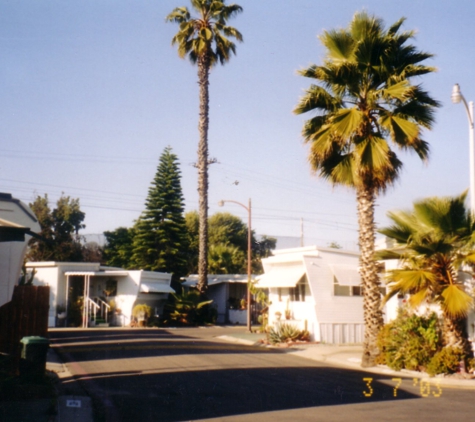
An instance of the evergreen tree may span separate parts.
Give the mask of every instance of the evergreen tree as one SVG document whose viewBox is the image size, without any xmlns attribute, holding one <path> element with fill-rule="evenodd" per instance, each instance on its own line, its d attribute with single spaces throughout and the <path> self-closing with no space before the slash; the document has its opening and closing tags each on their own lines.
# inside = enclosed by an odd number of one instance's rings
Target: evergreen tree
<svg viewBox="0 0 475 422">
<path fill-rule="evenodd" d="M 134 229 L 132 228 L 120 227 L 113 231 L 108 231 L 104 232 L 106 242 L 104 249 L 103 258 L 107 266 L 117 267 L 127 269 L 133 269 L 134 267 L 132 259 L 133 251 L 133 247 Z"/>
<path fill-rule="evenodd" d="M 187 234 L 184 216 L 184 200 L 180 181 L 181 175 L 176 155 L 171 152 L 171 148 L 167 147 L 161 155 L 156 175 L 150 187 L 145 205 L 145 209 L 135 225 L 135 233 L 133 243 L 133 253 L 132 260 L 135 267 L 146 270 L 173 273 L 175 282 L 185 274 L 187 265 L 186 257 L 187 245 Z"/>
</svg>

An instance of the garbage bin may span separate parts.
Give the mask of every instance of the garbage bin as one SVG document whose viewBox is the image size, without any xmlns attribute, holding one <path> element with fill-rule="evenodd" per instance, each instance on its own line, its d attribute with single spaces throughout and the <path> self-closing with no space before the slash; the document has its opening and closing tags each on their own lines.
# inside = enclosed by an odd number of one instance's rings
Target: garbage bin
<svg viewBox="0 0 475 422">
<path fill-rule="evenodd" d="M 20 341 L 22 344 L 20 367 L 20 375 L 28 377 L 40 377 L 45 374 L 47 353 L 49 346 L 49 339 L 38 336 L 30 336 L 28 337 L 23 337 Z"/>
</svg>

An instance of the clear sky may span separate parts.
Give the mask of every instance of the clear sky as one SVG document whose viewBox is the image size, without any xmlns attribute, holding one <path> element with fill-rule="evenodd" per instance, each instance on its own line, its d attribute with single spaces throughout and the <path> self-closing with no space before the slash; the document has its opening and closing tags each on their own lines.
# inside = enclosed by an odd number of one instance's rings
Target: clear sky
<svg viewBox="0 0 475 422">
<path fill-rule="evenodd" d="M 169 144 L 180 160 L 186 210 L 197 209 L 197 176 L 195 167 L 198 138 L 198 91 L 196 67 L 179 58 L 170 40 L 178 29 L 176 24 L 165 23 L 165 16 L 175 7 L 189 4 L 188 0 L 0 0 L 0 189 L 30 203 L 36 194 L 48 194 L 53 204 L 62 192 L 79 200 L 86 215 L 86 233 L 100 233 L 122 226 L 130 227 L 141 212 L 162 151 Z M 459 194 L 469 187 L 468 120 L 463 105 L 450 103 L 451 86 L 458 81 L 467 100 L 475 99 L 475 45 L 472 34 L 475 3 L 468 0 L 437 1 L 421 0 L 332 0 L 236 0 L 245 10 L 229 23 L 241 30 L 245 42 L 237 46 L 237 54 L 226 66 L 213 69 L 210 78 L 210 155 L 219 161 L 210 167 L 209 214 L 225 210 L 246 219 L 246 210 L 230 203 L 219 209 L 217 202 L 223 198 L 253 204 L 253 228 L 260 234 L 300 237 L 300 218 L 304 220 L 305 243 L 324 246 L 334 241 L 347 248 L 355 248 L 357 237 L 355 194 L 350 189 L 334 188 L 311 174 L 300 132 L 305 117 L 293 115 L 292 110 L 311 81 L 296 74 L 297 69 L 322 61 L 324 51 L 316 37 L 325 29 L 347 26 L 355 12 L 363 9 L 384 19 L 388 25 L 405 16 L 404 29 L 416 29 L 415 46 L 436 55 L 426 63 L 437 67 L 439 72 L 419 79 L 426 89 L 443 104 L 432 132 L 425 133 L 433 151 L 427 166 L 414 157 L 402 154 L 405 167 L 399 182 L 378 200 L 376 216 L 379 227 L 387 224 L 386 211 L 397 208 L 410 208 L 413 201 L 426 196 Z"/>
</svg>

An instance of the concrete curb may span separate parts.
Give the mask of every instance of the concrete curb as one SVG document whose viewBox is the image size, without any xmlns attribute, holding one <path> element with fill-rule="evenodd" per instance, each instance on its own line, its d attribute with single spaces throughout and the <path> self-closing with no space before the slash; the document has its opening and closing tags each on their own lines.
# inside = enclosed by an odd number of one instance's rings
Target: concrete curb
<svg viewBox="0 0 475 422">
<path fill-rule="evenodd" d="M 425 373 L 407 370 L 395 371 L 384 365 L 380 365 L 372 368 L 361 368 L 361 362 L 362 346 L 358 345 L 342 346 L 320 345 L 311 345 L 303 347 L 293 346 L 281 349 L 295 356 L 326 363 L 337 366 L 360 371 L 368 373 L 401 378 L 410 378 L 424 380 L 448 388 L 453 388 L 475 390 L 475 379 L 460 379 L 453 377 L 447 377 L 441 376 L 431 377 Z M 256 342 L 229 335 L 217 337 L 230 342 L 253 346 L 266 346 Z"/>
</svg>

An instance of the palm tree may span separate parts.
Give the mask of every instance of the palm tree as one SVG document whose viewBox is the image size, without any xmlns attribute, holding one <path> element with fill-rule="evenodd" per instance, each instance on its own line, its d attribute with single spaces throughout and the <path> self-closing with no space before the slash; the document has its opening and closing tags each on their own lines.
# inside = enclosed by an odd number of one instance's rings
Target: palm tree
<svg viewBox="0 0 475 422">
<path fill-rule="evenodd" d="M 414 46 L 406 43 L 414 36 L 413 31 L 399 32 L 404 19 L 398 21 L 385 30 L 383 20 L 361 12 L 356 14 L 347 29 L 325 31 L 320 39 L 327 51 L 326 57 L 322 66 L 313 65 L 298 72 L 303 76 L 317 80 L 320 85 L 311 85 L 294 110 L 296 114 L 316 112 L 314 116 L 305 122 L 303 130 L 304 140 L 310 144 L 309 160 L 313 170 L 320 176 L 334 184 L 348 186 L 356 190 L 359 228 L 360 263 L 364 297 L 365 336 L 362 367 L 373 366 L 379 351 L 377 345 L 377 335 L 383 323 L 380 305 L 381 301 L 377 268 L 374 258 L 375 229 L 374 210 L 376 197 L 385 191 L 398 177 L 402 164 L 393 149 L 415 151 L 422 160 L 427 160 L 429 150 L 428 145 L 421 137 L 422 128 L 430 129 L 434 120 L 434 108 L 440 105 L 420 87 L 409 82 L 414 77 L 432 72 L 436 69 L 420 64 L 433 55 L 416 50 Z"/>
<path fill-rule="evenodd" d="M 466 333 L 466 315 L 472 305 L 472 297 L 464 291 L 464 280 L 468 277 L 472 280 L 475 261 L 475 221 L 473 216 L 465 206 L 466 193 L 454 198 L 429 198 L 415 203 L 413 212 L 398 211 L 387 214 L 393 222 L 393 226 L 378 231 L 396 242 L 392 249 L 378 251 L 377 256 L 383 259 L 398 259 L 401 268 L 387 272 L 387 278 L 389 289 L 385 301 L 397 294 L 410 294 L 409 304 L 416 308 L 425 303 L 439 303 L 443 316 L 443 334 L 445 346 L 461 349 L 466 357 L 472 357 L 473 353 Z"/>
<path fill-rule="evenodd" d="M 243 251 L 236 246 L 231 244 L 220 243 L 216 244 L 212 244 L 209 249 L 208 263 L 211 274 L 231 274 L 242 273 L 246 266 L 246 256 Z"/>
<path fill-rule="evenodd" d="M 234 4 L 226 5 L 224 0 L 190 0 L 192 6 L 197 13 L 198 17 L 192 17 L 186 7 L 177 7 L 167 16 L 166 21 L 179 23 L 179 30 L 172 40 L 172 45 L 178 44 L 178 53 L 181 58 L 188 57 L 192 63 L 198 65 L 198 76 L 200 91 L 199 132 L 200 136 L 198 150 L 198 164 L 199 220 L 199 254 L 198 263 L 199 271 L 198 290 L 203 293 L 207 287 L 207 272 L 208 234 L 207 224 L 208 216 L 208 167 L 209 163 L 208 152 L 209 102 L 209 74 L 211 67 L 218 63 L 224 64 L 230 59 L 231 53 L 235 53 L 235 44 L 227 37 L 232 37 L 242 42 L 242 36 L 239 31 L 228 25 L 226 21 L 242 11 L 241 6 Z"/>
</svg>

